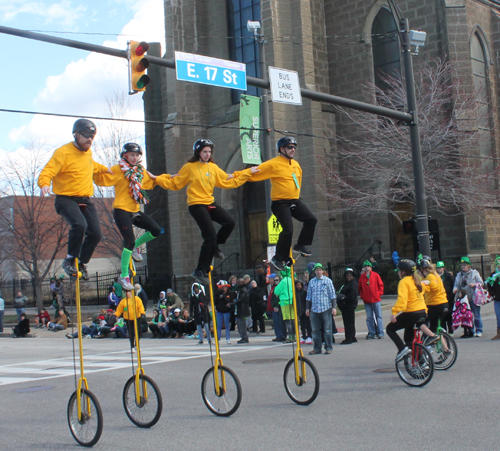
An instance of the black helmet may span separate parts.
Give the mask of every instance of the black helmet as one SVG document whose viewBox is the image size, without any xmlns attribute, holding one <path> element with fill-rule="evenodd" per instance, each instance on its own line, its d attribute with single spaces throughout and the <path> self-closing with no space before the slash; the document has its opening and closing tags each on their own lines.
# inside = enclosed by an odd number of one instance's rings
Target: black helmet
<svg viewBox="0 0 500 451">
<path fill-rule="evenodd" d="M 431 266 L 431 260 L 429 256 L 425 256 L 424 254 L 424 256 L 420 256 L 417 262 L 417 267 L 420 269 L 427 268 Z"/>
<path fill-rule="evenodd" d="M 138 144 L 132 143 L 126 143 L 122 148 L 120 155 L 120 158 L 124 159 L 124 154 L 128 152 L 134 152 L 139 153 L 142 157 L 143 153 L 143 152 L 141 148 Z"/>
<path fill-rule="evenodd" d="M 96 133 L 96 128 L 95 124 L 91 121 L 86 119 L 78 119 L 74 124 L 72 133 L 85 133 L 93 135 L 97 134 Z"/>
<path fill-rule="evenodd" d="M 209 146 L 213 152 L 214 146 L 214 145 L 211 140 L 207 139 L 198 139 L 193 145 L 193 151 L 195 156 L 198 156 L 199 153 L 204 147 Z"/>
<path fill-rule="evenodd" d="M 399 270 L 408 273 L 414 273 L 416 269 L 416 266 L 414 261 L 407 259 L 401 259 L 398 264 L 398 266 L 397 266 Z"/>
<path fill-rule="evenodd" d="M 285 147 L 288 145 L 292 144 L 296 146 L 297 146 L 297 142 L 295 138 L 290 136 L 287 136 L 280 138 L 277 143 L 277 150 L 280 154 L 281 153 L 280 150 L 281 147 Z"/>
</svg>

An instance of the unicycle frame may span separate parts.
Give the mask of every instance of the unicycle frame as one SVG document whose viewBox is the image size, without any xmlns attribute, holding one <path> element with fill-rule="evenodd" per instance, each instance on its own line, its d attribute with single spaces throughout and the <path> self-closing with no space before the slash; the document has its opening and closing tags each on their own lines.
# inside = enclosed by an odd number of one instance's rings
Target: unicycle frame
<svg viewBox="0 0 500 451">
<path fill-rule="evenodd" d="M 220 356 L 219 340 L 217 332 L 217 322 L 215 312 L 215 308 L 213 295 L 212 278 L 211 273 L 213 269 L 213 266 L 210 266 L 210 271 L 208 272 L 209 284 L 209 288 L 210 300 L 212 312 L 212 320 L 214 332 L 214 339 L 216 352 L 216 356 L 214 364 L 214 372 L 215 390 L 217 396 L 221 396 L 220 388 L 225 392 L 226 388 L 226 384 L 224 370 L 222 373 L 222 386 L 220 385 L 219 380 L 219 366 L 224 365 Z"/>
<path fill-rule="evenodd" d="M 131 293 L 132 302 L 132 306 L 134 314 L 134 324 L 135 338 L 137 354 L 137 360 L 138 364 L 137 368 L 135 372 L 135 389 L 136 403 L 139 405 L 141 402 L 141 392 L 140 387 L 141 379 L 140 375 L 146 375 L 142 366 L 141 355 L 139 340 L 137 321 L 137 313 L 135 299 L 135 290 L 132 290 Z M 132 285 L 134 285 L 133 280 L 136 274 L 135 266 L 131 257 L 130 260 L 129 267 L 133 276 L 130 279 Z M 147 382 L 144 378 L 142 381 L 143 396 L 147 401 Z"/>
<path fill-rule="evenodd" d="M 75 292 L 77 311 L 77 317 L 78 337 L 79 347 L 80 369 L 80 376 L 78 380 L 77 387 L 77 400 L 78 420 L 82 421 L 81 398 L 82 387 L 87 390 L 89 389 L 87 381 L 84 375 L 83 349 L 82 336 L 82 321 L 81 314 L 80 291 L 80 279 L 82 274 L 78 269 L 76 277 L 75 288 Z M 87 403 L 88 415 L 90 416 L 91 412 L 91 408 L 90 403 Z M 78 258 L 75 258 L 75 264 L 77 268 L 79 268 L 79 262 Z"/>
<path fill-rule="evenodd" d="M 294 265 L 296 261 L 293 257 L 292 252 L 290 252 L 291 260 L 291 267 L 290 265 L 291 274 L 292 286 L 294 318 L 295 334 L 296 342 L 296 348 L 294 354 L 294 364 L 296 383 L 298 385 L 302 382 L 300 381 L 306 382 L 306 366 L 303 360 L 299 359 L 304 356 L 303 352 L 301 348 L 299 332 L 299 326 L 296 297 L 295 283 L 293 281 L 294 269 Z M 301 371 L 299 371 L 299 364 L 301 368 L 300 367 Z"/>
</svg>

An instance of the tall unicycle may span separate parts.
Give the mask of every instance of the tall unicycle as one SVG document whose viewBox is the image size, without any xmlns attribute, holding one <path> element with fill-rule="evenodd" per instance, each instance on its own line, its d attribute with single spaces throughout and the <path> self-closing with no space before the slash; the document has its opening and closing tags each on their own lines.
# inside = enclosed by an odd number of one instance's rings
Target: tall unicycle
<svg viewBox="0 0 500 451">
<path fill-rule="evenodd" d="M 214 361 L 212 351 L 212 342 L 209 338 L 212 361 L 212 367 L 207 371 L 203 377 L 201 385 L 201 391 L 204 403 L 211 412 L 218 416 L 229 416 L 236 412 L 240 406 L 242 395 L 242 391 L 240 382 L 234 371 L 223 364 L 220 353 L 214 302 L 211 273 L 213 266 L 208 274 L 209 280 L 209 289 L 211 306 L 213 315 L 212 315 L 216 356 Z"/>
<path fill-rule="evenodd" d="M 70 430 L 74 438 L 80 445 L 84 446 L 91 447 L 97 443 L 101 437 L 103 426 L 103 418 L 101 408 L 96 396 L 89 390 L 87 381 L 84 375 L 83 353 L 82 342 L 82 327 L 80 297 L 80 284 L 81 272 L 79 271 L 75 278 L 75 292 L 77 311 L 78 335 L 80 366 L 80 376 L 78 380 L 76 389 L 69 399 L 67 410 L 67 417 Z M 78 259 L 75 259 L 75 264 L 78 269 Z"/>
<path fill-rule="evenodd" d="M 163 404 L 161 393 L 157 385 L 152 378 L 145 375 L 141 360 L 140 340 L 139 340 L 135 299 L 135 295 L 134 291 L 127 291 L 126 293 L 128 310 L 132 309 L 134 313 L 134 324 L 135 338 L 137 353 L 137 368 L 134 373 L 134 362 L 132 348 L 131 349 L 133 375 L 126 382 L 123 392 L 123 403 L 126 415 L 136 426 L 144 428 L 150 428 L 158 422 L 161 416 Z M 129 265 L 132 273 L 131 282 L 133 286 L 133 278 L 136 274 L 132 259 Z"/>
<path fill-rule="evenodd" d="M 318 394 L 320 385 L 319 375 L 317 370 L 313 363 L 308 359 L 304 357 L 300 344 L 299 329 L 296 298 L 295 285 L 293 282 L 294 266 L 295 261 L 292 256 L 292 263 L 290 268 L 291 274 L 290 280 L 292 285 L 294 318 L 295 334 L 295 344 L 294 355 L 287 363 L 284 370 L 283 380 L 286 392 L 292 401 L 300 405 L 309 405 L 315 400 Z"/>
</svg>

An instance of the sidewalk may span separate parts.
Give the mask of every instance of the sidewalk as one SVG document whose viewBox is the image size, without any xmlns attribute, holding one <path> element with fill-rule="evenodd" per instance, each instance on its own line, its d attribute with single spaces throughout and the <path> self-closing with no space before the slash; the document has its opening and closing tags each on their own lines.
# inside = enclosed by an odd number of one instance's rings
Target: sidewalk
<svg viewBox="0 0 500 451">
<path fill-rule="evenodd" d="M 45 329 L 37 329 L 34 321 L 34 317 L 37 313 L 36 307 L 28 307 L 25 311 L 30 320 L 31 334 L 31 339 L 36 333 L 36 337 L 45 338 L 55 338 L 63 336 L 67 333 L 71 333 L 71 325 L 64 331 L 52 332 Z M 81 307 L 82 313 L 82 320 L 83 324 L 90 325 L 92 315 L 98 312 L 102 309 L 107 309 L 109 305 L 85 305 Z M 390 311 L 397 299 L 397 295 L 382 296 L 382 311 Z M 11 328 L 17 325 L 17 322 L 4 322 L 4 332 L 0 337 L 11 337 Z M 4 316 L 15 316 L 17 311 L 13 308 L 7 308 L 5 312 Z M 362 309 L 356 312 L 356 317 L 360 316 L 364 318 L 365 313 L 362 307 L 363 304 L 361 299 L 358 304 Z M 73 306 L 73 314 L 71 318 L 74 322 L 74 331 L 77 332 L 76 321 L 76 306 Z M 265 322 L 270 335 L 275 335 L 271 328 L 272 319 Z M 148 320 L 152 315 L 152 304 L 150 300 L 149 304 L 151 304 L 146 313 Z M 342 324 L 340 311 L 337 309 L 338 314 L 335 318 L 338 325 Z M 53 318 L 54 309 L 50 307 L 47 309 Z M 147 337 L 152 335 L 149 331 L 142 336 Z M 70 306 L 66 306 L 67 311 L 71 314 Z M 339 327 L 339 331 L 343 331 L 343 327 Z"/>
</svg>

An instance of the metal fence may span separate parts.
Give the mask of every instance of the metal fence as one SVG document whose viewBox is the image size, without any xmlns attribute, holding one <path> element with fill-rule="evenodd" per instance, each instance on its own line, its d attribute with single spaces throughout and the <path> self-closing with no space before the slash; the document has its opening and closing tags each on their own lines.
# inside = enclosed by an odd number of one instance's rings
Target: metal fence
<svg viewBox="0 0 500 451">
<path fill-rule="evenodd" d="M 152 301 L 157 300 L 160 292 L 171 288 L 180 295 L 183 300 L 188 301 L 193 281 L 192 277 L 188 275 L 160 276 L 148 276 L 148 266 L 137 268 L 137 273 L 134 281 L 140 284 Z M 90 280 L 81 283 L 81 300 L 83 304 L 94 305 L 106 304 L 110 285 L 111 287 L 120 274 L 119 270 L 100 273 L 90 276 Z M 14 279 L 0 282 L 0 295 L 5 301 L 7 307 L 12 307 L 15 295 L 19 290 L 28 297 L 28 307 L 35 306 L 35 293 L 33 284 L 31 279 Z M 356 263 L 342 261 L 334 263 L 329 262 L 324 266 L 337 291 L 344 283 L 344 273 L 347 266 L 353 268 L 359 277 L 361 268 L 356 267 Z M 379 272 L 384 283 L 386 295 L 396 293 L 398 279 L 392 261 L 381 261 Z M 256 269 L 243 269 L 235 271 L 222 271 L 214 270 L 211 277 L 215 285 L 220 279 L 228 280 L 231 275 L 238 277 L 248 274 L 252 279 L 256 279 Z M 492 263 L 490 257 L 470 257 L 471 267 L 478 270 L 483 280 L 489 276 Z M 460 256 L 443 259 L 447 268 L 455 275 L 460 271 Z M 50 306 L 52 302 L 52 296 L 49 279 L 42 282 L 42 293 L 45 306 Z M 68 278 L 65 278 L 65 296 L 69 301 L 74 295 L 70 288 Z M 296 264 L 295 273 L 297 279 L 304 280 L 304 269 Z"/>
<path fill-rule="evenodd" d="M 116 278 L 120 276 L 120 271 L 110 271 L 112 272 L 95 273 L 95 275 L 91 275 L 89 281 L 81 281 L 81 302 L 85 304 L 93 304 L 98 305 L 107 303 L 107 297 L 109 293 L 109 287 L 112 286 Z M 36 303 L 35 288 L 32 279 L 24 279 L 20 278 L 0 282 L 0 290 L 1 296 L 5 301 L 7 307 L 12 307 L 14 302 L 15 296 L 19 290 L 28 298 L 27 307 L 34 307 Z M 42 282 L 42 294 L 44 306 L 50 306 L 52 303 L 52 293 L 50 287 L 50 280 L 47 279 Z M 137 268 L 137 272 L 134 282 L 142 284 L 147 282 L 147 266 Z M 65 298 L 69 301 L 73 295 L 73 291 L 70 286 L 68 276 L 63 281 Z"/>
</svg>

